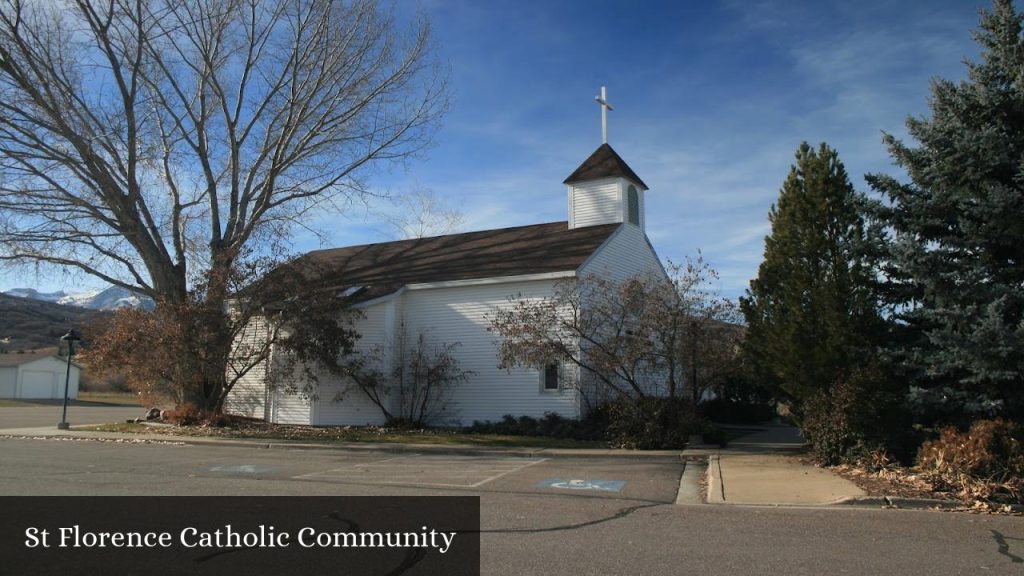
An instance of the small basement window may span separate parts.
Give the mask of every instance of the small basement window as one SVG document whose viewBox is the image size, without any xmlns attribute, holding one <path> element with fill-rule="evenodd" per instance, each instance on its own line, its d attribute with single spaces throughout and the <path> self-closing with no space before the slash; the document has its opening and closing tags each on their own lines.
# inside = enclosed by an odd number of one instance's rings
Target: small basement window
<svg viewBox="0 0 1024 576">
<path fill-rule="evenodd" d="M 548 364 L 543 371 L 543 380 L 542 382 L 544 391 L 557 391 L 559 388 L 559 373 L 557 364 Z"/>
</svg>

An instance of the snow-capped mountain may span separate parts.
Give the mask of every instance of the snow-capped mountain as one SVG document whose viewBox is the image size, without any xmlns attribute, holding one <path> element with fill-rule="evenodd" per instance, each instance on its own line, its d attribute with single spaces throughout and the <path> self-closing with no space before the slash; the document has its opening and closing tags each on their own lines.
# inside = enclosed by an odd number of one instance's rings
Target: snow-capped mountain
<svg viewBox="0 0 1024 576">
<path fill-rule="evenodd" d="M 16 288 L 2 293 L 11 296 L 40 300 L 57 303 L 62 298 L 67 297 L 66 293 L 62 291 L 47 293 L 43 293 L 31 288 Z"/>
<path fill-rule="evenodd" d="M 114 310 L 122 308 L 130 308 L 153 309 L 153 300 L 123 288 L 113 286 L 106 289 L 74 293 L 67 293 L 62 291 L 45 293 L 29 288 L 22 288 L 14 289 L 4 292 L 6 295 L 45 301 L 65 305 L 97 310 Z"/>
</svg>

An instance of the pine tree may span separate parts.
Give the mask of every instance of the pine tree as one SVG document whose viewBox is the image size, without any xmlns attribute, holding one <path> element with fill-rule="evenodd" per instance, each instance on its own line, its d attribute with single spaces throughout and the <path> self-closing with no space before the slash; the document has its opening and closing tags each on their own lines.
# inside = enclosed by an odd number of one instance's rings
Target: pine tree
<svg viewBox="0 0 1024 576">
<path fill-rule="evenodd" d="M 1008 412 L 1021 414 L 1024 403 L 1024 171 L 1024 45 L 1021 15 L 1016 13 L 1010 0 L 996 0 L 992 11 L 983 11 L 975 38 L 982 48 L 981 62 L 967 63 L 968 79 L 957 83 L 940 79 L 932 82 L 929 117 L 907 119 L 907 129 L 919 146 L 913 148 L 887 134 L 886 141 L 890 155 L 910 175 L 910 184 L 885 175 L 868 175 L 868 182 L 890 200 L 879 215 L 892 228 L 885 271 L 897 297 L 894 302 L 907 326 L 920 336 L 907 352 L 908 365 L 917 369 L 926 381 L 952 383 L 977 395 L 1003 401 Z"/>
<path fill-rule="evenodd" d="M 822 143 L 817 152 L 804 142 L 796 153 L 797 164 L 793 166 L 770 213 L 771 233 L 765 240 L 764 260 L 741 303 L 748 327 L 744 347 L 756 375 L 777 385 L 796 402 L 794 407 L 799 411 L 803 401 L 848 375 L 855 363 L 862 361 L 859 352 L 876 340 L 880 322 L 871 287 L 871 275 L 862 255 L 866 237 L 863 215 L 865 199 L 853 189 L 838 153 Z"/>
</svg>

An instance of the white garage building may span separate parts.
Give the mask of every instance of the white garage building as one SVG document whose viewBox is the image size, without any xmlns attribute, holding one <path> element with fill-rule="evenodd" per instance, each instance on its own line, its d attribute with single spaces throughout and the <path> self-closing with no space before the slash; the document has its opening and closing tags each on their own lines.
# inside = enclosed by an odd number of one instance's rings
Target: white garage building
<svg viewBox="0 0 1024 576">
<path fill-rule="evenodd" d="M 68 359 L 57 356 L 54 349 L 16 353 L 0 354 L 0 398 L 37 399 L 63 399 Z M 67 395 L 72 399 L 77 398 L 81 368 L 72 361 Z"/>
</svg>

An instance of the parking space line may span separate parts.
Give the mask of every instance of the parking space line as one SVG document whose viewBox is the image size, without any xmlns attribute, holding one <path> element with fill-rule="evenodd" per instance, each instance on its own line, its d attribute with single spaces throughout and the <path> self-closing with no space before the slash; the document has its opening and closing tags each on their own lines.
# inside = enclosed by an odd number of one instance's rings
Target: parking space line
<svg viewBox="0 0 1024 576">
<path fill-rule="evenodd" d="M 353 464 L 349 466 L 293 476 L 294 479 L 310 479 L 346 481 L 372 484 L 467 488 L 477 488 L 512 473 L 549 460 L 545 458 L 521 463 L 521 460 L 456 458 L 436 457 L 432 455 L 412 454 L 380 460 Z M 463 461 L 467 466 L 456 466 Z"/>
<path fill-rule="evenodd" d="M 356 464 L 355 467 L 362 466 L 368 466 L 380 464 L 397 460 L 419 456 L 419 454 L 407 454 L 399 456 Z M 339 468 L 320 471 L 294 476 L 293 478 L 315 477 L 317 476 L 328 475 L 332 472 L 339 472 L 354 469 L 351 467 L 346 468 Z"/>
<path fill-rule="evenodd" d="M 509 474 L 543 462 L 549 460 L 549 458 L 542 458 L 511 470 L 506 471 L 486 479 L 471 486 L 471 487 L 475 488 Z"/>
</svg>

